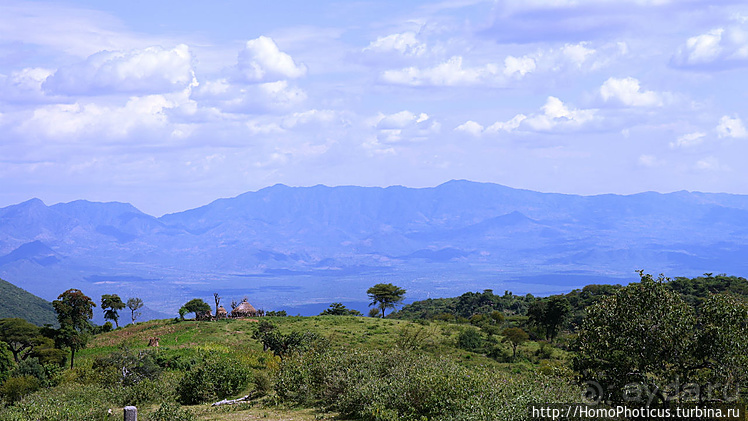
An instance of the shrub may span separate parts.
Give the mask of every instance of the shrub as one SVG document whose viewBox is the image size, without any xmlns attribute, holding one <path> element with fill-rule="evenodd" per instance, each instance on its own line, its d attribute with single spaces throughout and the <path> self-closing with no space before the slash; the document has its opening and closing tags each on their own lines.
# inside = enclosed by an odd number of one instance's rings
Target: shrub
<svg viewBox="0 0 748 421">
<path fill-rule="evenodd" d="M 126 347 L 122 347 L 108 355 L 97 357 L 92 364 L 92 368 L 95 372 L 100 373 L 100 381 L 103 386 L 130 386 L 136 384 L 145 379 L 153 379 L 157 378 L 160 372 L 160 368 L 156 363 L 151 355 L 148 351 L 135 351 Z"/>
<path fill-rule="evenodd" d="M 0 411 L 0 421 L 24 421 L 33 420 L 56 421 L 100 421 L 106 419 L 108 409 L 114 406 L 106 398 L 107 394 L 105 389 L 96 385 L 83 386 L 78 384 L 68 384 L 66 385 L 40 391 L 27 396 L 13 406 Z"/>
<path fill-rule="evenodd" d="M 251 369 L 228 356 L 215 353 L 207 353 L 204 359 L 204 363 L 187 372 L 177 388 L 180 402 L 184 404 L 196 404 L 226 398 L 238 392 L 247 386 L 252 377 Z"/>
<path fill-rule="evenodd" d="M 7 378 L 0 387 L 0 393 L 6 402 L 15 403 L 25 396 L 38 390 L 41 386 L 40 382 L 36 377 L 29 375 L 24 376 Z"/>
<path fill-rule="evenodd" d="M 254 372 L 254 383 L 255 391 L 259 397 L 267 395 L 271 391 L 273 387 L 272 382 L 270 378 L 266 373 L 262 371 Z"/>
<path fill-rule="evenodd" d="M 462 330 L 459 334 L 457 340 L 457 347 L 470 351 L 476 351 L 483 346 L 483 340 L 482 336 L 478 330 L 474 328 L 470 327 Z"/>
<path fill-rule="evenodd" d="M 188 410 L 181 407 L 178 403 L 172 402 L 163 402 L 157 410 L 149 415 L 147 419 L 150 421 L 193 421 L 197 419 L 194 414 Z"/>
</svg>

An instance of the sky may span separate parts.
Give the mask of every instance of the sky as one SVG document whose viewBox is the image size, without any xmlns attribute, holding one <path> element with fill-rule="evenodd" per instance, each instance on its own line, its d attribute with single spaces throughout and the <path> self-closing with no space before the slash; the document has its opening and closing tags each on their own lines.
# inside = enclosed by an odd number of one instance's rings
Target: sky
<svg viewBox="0 0 748 421">
<path fill-rule="evenodd" d="M 153 216 L 176 212 L 279 183 L 293 186 L 338 185 L 431 187 L 456 178 L 540 191 L 577 194 L 695 191 L 748 194 L 748 108 L 748 5 L 744 1 L 668 0 L 607 0 L 283 1 L 217 0 L 211 1 L 73 0 L 56 2 L 4 0 L 0 3 L 0 208 L 36 197 L 50 204 L 80 199 L 128 202 Z"/>
</svg>

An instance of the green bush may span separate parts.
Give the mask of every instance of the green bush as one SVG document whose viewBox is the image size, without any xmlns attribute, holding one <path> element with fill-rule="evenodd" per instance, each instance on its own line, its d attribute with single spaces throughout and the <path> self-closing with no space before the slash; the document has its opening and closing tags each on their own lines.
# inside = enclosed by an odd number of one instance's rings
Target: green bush
<svg viewBox="0 0 748 421">
<path fill-rule="evenodd" d="M 36 377 L 29 375 L 24 375 L 26 376 L 12 377 L 7 378 L 0 387 L 0 394 L 7 403 L 15 403 L 25 396 L 38 390 L 41 386 L 41 382 Z"/>
<path fill-rule="evenodd" d="M 213 352 L 205 355 L 204 363 L 187 372 L 177 388 L 180 402 L 184 404 L 194 404 L 223 399 L 232 395 L 245 388 L 252 378 L 252 373 L 249 368 L 232 357 Z"/>
<path fill-rule="evenodd" d="M 172 402 L 163 402 L 157 410 L 149 415 L 147 419 L 150 421 L 193 421 L 197 419 L 194 414 L 188 410 L 181 407 L 178 403 Z"/>
<path fill-rule="evenodd" d="M 526 418 L 526 406 L 532 402 L 575 402 L 580 400 L 581 394 L 575 387 L 562 379 L 541 377 L 531 374 L 510 374 L 488 370 L 483 367 L 472 369 L 461 366 L 449 360 L 432 358 L 426 355 L 396 349 L 386 352 L 348 352 L 336 351 L 296 354 L 282 361 L 276 384 L 276 391 L 281 399 L 304 405 L 317 405 L 327 409 L 339 411 L 342 415 L 369 420 L 415 420 L 428 419 L 451 420 L 509 420 Z"/>
<path fill-rule="evenodd" d="M 33 420 L 56 421 L 100 421 L 106 419 L 107 410 L 114 406 L 107 400 L 107 391 L 99 385 L 91 385 L 67 384 L 54 388 L 42 390 L 27 396 L 13 406 L 0 410 L 0 421 L 24 421 Z"/>
<path fill-rule="evenodd" d="M 470 327 L 462 330 L 459 334 L 457 340 L 457 347 L 470 351 L 476 351 L 480 349 L 483 345 L 483 338 L 479 331 L 474 328 Z"/>
</svg>

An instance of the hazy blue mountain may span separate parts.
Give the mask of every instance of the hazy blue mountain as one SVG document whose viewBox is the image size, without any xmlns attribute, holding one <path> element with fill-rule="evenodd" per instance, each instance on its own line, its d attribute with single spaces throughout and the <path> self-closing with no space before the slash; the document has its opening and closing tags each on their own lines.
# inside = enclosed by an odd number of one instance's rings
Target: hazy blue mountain
<svg viewBox="0 0 748 421">
<path fill-rule="evenodd" d="M 745 276 L 748 271 L 748 196 L 691 192 L 584 196 L 531 192 L 488 183 L 452 181 L 433 188 L 293 187 L 278 185 L 226 199 L 218 199 L 202 207 L 154 218 L 125 203 L 95 203 L 82 200 L 48 206 L 37 199 L 0 209 L 0 276 L 50 300 L 68 287 L 80 288 L 93 297 L 103 293 L 116 293 L 123 297 L 139 296 L 155 311 L 173 312 L 189 298 L 200 297 L 212 303 L 212 292 L 218 292 L 228 301 L 248 296 L 255 306 L 273 309 L 332 302 L 366 302 L 365 290 L 374 282 L 397 282 L 408 290 L 410 299 L 451 295 L 482 288 L 511 289 L 518 293 L 551 293 L 590 282 L 626 282 L 636 279 L 635 269 L 675 276 L 696 276 L 708 271 Z"/>
</svg>

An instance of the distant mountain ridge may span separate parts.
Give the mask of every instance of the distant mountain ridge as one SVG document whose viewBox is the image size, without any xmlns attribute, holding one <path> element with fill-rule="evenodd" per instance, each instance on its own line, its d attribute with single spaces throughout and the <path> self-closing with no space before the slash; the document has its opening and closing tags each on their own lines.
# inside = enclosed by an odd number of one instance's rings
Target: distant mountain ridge
<svg viewBox="0 0 748 421">
<path fill-rule="evenodd" d="M 71 285 L 91 292 L 136 296 L 164 303 L 164 312 L 173 312 L 184 298 L 199 296 L 209 301 L 213 291 L 240 298 L 244 295 L 268 309 L 322 302 L 366 300 L 365 288 L 386 279 L 404 285 L 413 299 L 459 293 L 481 286 L 549 294 L 578 279 L 579 284 L 634 280 L 636 268 L 679 276 L 695 276 L 708 272 L 744 275 L 748 272 L 748 196 L 691 192 L 583 196 L 532 192 L 489 183 L 451 181 L 433 188 L 329 186 L 299 187 L 275 186 L 214 201 L 202 207 L 154 218 L 125 203 L 97 203 L 82 200 L 48 206 L 37 198 L 0 209 L 0 276 L 43 297 L 52 297 Z"/>
</svg>

